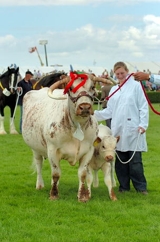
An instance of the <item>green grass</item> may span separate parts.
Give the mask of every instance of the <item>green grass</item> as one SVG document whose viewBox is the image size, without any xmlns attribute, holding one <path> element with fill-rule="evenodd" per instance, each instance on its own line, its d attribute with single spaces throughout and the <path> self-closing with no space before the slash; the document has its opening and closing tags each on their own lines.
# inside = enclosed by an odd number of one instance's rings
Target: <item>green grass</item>
<svg viewBox="0 0 160 242">
<path fill-rule="evenodd" d="M 62 175 L 59 186 L 60 198 L 56 201 L 50 201 L 49 197 L 51 174 L 48 160 L 45 161 L 43 169 L 43 176 L 45 183 L 45 189 L 38 191 L 35 189 L 36 175 L 31 169 L 32 159 L 32 154 L 30 148 L 24 143 L 21 135 L 11 135 L 9 134 L 0 136 L 0 241 L 3 242 L 64 242 L 113 242 L 156 242 L 160 241 L 160 174 L 160 160 L 159 156 L 160 148 L 160 117 L 150 111 L 150 124 L 147 132 L 148 152 L 143 154 L 143 158 L 145 173 L 148 183 L 148 197 L 138 193 L 132 188 L 130 192 L 123 194 L 118 194 L 118 188 L 114 188 L 119 201 L 113 202 L 109 200 L 107 188 L 104 186 L 102 173 L 99 174 L 100 182 L 99 188 L 92 188 L 92 199 L 87 203 L 79 203 L 76 198 L 78 186 L 77 165 L 73 168 L 65 161 L 61 161 Z M 9 111 L 6 107 L 5 111 L 6 115 L 6 121 L 5 126 L 8 133 L 9 130 L 8 124 L 9 118 Z M 19 125 L 19 107 L 15 119 L 17 130 Z M 156 110 L 160 111 L 159 103 L 154 105 Z"/>
</svg>

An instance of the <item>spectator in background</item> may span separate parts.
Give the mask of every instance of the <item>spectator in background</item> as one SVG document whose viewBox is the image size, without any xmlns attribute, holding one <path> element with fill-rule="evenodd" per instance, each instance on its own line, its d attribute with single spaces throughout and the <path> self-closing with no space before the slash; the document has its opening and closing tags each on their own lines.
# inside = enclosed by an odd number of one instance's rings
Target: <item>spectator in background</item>
<svg viewBox="0 0 160 242">
<path fill-rule="evenodd" d="M 25 74 L 24 80 L 23 78 L 22 80 L 18 82 L 18 91 L 22 94 L 19 96 L 19 100 L 18 105 L 20 105 L 20 123 L 19 127 L 20 129 L 20 133 L 22 133 L 22 123 L 23 107 L 23 98 L 26 93 L 31 90 L 32 90 L 33 86 L 32 88 L 32 82 L 31 84 L 30 80 L 33 76 L 33 75 L 28 69 Z"/>
<path fill-rule="evenodd" d="M 37 78 L 41 79 L 39 78 L 41 78 L 41 74 L 39 69 L 37 73 Z"/>
<path fill-rule="evenodd" d="M 113 79 L 114 73 L 112 69 L 110 71 L 110 77 L 112 77 Z"/>
<path fill-rule="evenodd" d="M 35 79 L 37 79 L 37 72 L 38 71 L 34 70 L 33 77 Z"/>
<path fill-rule="evenodd" d="M 151 74 L 151 72 L 148 68 L 147 71 L 147 73 Z"/>
</svg>

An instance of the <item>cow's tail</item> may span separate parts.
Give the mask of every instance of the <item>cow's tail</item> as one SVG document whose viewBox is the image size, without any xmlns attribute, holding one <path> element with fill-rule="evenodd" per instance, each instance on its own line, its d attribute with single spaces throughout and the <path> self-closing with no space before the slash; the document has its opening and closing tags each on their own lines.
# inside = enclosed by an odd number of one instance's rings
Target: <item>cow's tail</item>
<svg viewBox="0 0 160 242">
<path fill-rule="evenodd" d="M 32 170 L 32 171 L 31 175 L 35 174 L 37 171 L 36 164 L 36 160 L 35 162 L 34 156 L 32 162 L 30 169 Z M 44 164 L 44 160 L 47 158 L 43 157 L 43 162 Z"/>
</svg>

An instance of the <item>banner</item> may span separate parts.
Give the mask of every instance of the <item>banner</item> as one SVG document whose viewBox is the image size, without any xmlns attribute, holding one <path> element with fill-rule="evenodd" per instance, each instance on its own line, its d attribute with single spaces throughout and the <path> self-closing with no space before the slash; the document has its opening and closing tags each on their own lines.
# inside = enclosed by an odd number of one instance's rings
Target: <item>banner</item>
<svg viewBox="0 0 160 242">
<path fill-rule="evenodd" d="M 32 53 L 36 51 L 36 47 L 33 47 L 29 48 L 29 53 Z"/>
</svg>

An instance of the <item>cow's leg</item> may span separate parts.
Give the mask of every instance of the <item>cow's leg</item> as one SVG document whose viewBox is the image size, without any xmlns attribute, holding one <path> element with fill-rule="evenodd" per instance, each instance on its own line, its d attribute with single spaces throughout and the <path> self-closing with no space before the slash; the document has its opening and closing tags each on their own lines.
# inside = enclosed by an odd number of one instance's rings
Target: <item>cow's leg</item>
<svg viewBox="0 0 160 242">
<path fill-rule="evenodd" d="M 93 180 L 93 176 L 91 167 L 89 165 L 87 166 L 86 181 L 89 194 L 89 198 L 91 198 L 91 187 Z"/>
<path fill-rule="evenodd" d="M 36 189 L 42 189 L 44 187 L 44 183 L 42 175 L 42 169 L 43 161 L 43 157 L 37 153 L 38 152 L 33 151 L 33 161 L 36 167 L 37 173 Z"/>
<path fill-rule="evenodd" d="M 87 168 L 87 164 L 86 167 L 84 167 L 80 165 L 78 170 L 79 184 L 78 194 L 77 197 L 78 197 L 78 201 L 83 202 L 85 202 L 89 200 L 89 190 L 87 190 L 85 186 L 86 184 Z"/>
<path fill-rule="evenodd" d="M 93 179 L 93 175 L 91 170 L 88 165 L 88 163 L 91 159 L 93 154 L 94 148 L 91 147 L 89 152 L 85 155 L 83 157 L 80 161 L 79 164 L 78 174 L 79 180 L 79 187 L 77 197 L 78 197 L 78 201 L 83 202 L 87 202 L 91 197 L 91 186 Z"/>
<path fill-rule="evenodd" d="M 93 175 L 93 187 L 98 187 L 99 185 L 98 171 L 99 170 L 94 170 Z"/>
<path fill-rule="evenodd" d="M 10 118 L 10 134 L 19 134 L 16 130 L 14 122 L 14 118 L 12 118 L 14 117 Z"/>
<path fill-rule="evenodd" d="M 8 134 L 7 133 L 5 130 L 4 125 L 4 116 L 1 116 L 0 114 L 0 135 Z"/>
<path fill-rule="evenodd" d="M 111 174 L 112 186 L 115 187 L 116 187 L 116 182 L 114 174 L 115 174 L 115 161 L 112 161 L 111 164 Z"/>
<path fill-rule="evenodd" d="M 55 200 L 58 199 L 59 195 L 58 188 L 59 180 L 61 175 L 60 162 L 59 163 L 60 158 L 56 156 L 56 150 L 55 153 L 52 146 L 52 149 L 49 153 L 48 151 L 48 156 L 51 168 L 52 184 L 50 192 L 50 198 L 51 200 Z"/>
<path fill-rule="evenodd" d="M 110 199 L 114 201 L 117 200 L 116 196 L 113 189 L 111 175 L 111 164 L 109 162 L 105 162 L 102 167 L 102 170 L 104 174 L 104 181 L 106 185 L 108 188 L 109 195 Z"/>
</svg>

